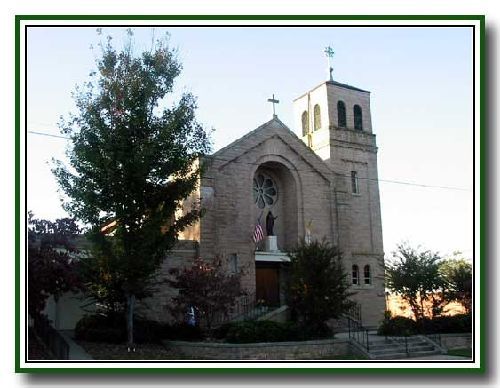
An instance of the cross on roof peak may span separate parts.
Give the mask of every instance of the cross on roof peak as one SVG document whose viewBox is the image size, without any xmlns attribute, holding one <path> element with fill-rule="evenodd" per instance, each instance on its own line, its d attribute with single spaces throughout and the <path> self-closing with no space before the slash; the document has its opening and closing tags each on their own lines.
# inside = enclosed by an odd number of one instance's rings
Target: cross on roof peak
<svg viewBox="0 0 500 388">
<path fill-rule="evenodd" d="M 333 68 L 331 65 L 331 60 L 333 57 L 333 56 L 335 53 L 331 46 L 327 46 L 324 51 L 325 54 L 328 60 L 328 70 L 329 80 L 332 81 L 333 81 Z"/>
<path fill-rule="evenodd" d="M 279 103 L 279 100 L 276 99 L 274 94 L 273 92 L 272 98 L 268 99 L 267 101 L 272 103 L 273 105 L 273 117 L 277 117 L 277 115 L 275 113 L 275 104 Z"/>
</svg>

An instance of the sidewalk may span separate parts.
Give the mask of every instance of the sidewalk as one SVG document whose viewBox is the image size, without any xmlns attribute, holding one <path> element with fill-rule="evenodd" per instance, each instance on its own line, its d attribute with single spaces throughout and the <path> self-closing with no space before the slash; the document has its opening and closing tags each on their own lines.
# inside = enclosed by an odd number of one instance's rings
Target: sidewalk
<svg viewBox="0 0 500 388">
<path fill-rule="evenodd" d="M 442 354 L 440 355 L 436 355 L 421 357 L 410 357 L 406 359 L 413 360 L 464 360 L 472 360 L 471 358 L 467 357 L 455 356 Z"/>
<path fill-rule="evenodd" d="M 79 345 L 74 341 L 74 330 L 59 330 L 59 333 L 62 335 L 69 346 L 69 360 L 92 360 L 93 358 Z"/>
</svg>

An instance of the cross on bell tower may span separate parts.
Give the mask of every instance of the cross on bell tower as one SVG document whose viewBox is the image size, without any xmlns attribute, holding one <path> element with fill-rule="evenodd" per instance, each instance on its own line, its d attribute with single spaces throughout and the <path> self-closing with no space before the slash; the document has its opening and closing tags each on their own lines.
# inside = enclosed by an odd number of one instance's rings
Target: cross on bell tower
<svg viewBox="0 0 500 388">
<path fill-rule="evenodd" d="M 275 99 L 275 97 L 273 93 L 272 98 L 268 99 L 267 101 L 272 103 L 273 105 L 273 117 L 277 117 L 277 115 L 275 113 L 275 104 L 279 103 L 279 100 Z"/>
<path fill-rule="evenodd" d="M 324 52 L 328 59 L 328 70 L 329 80 L 332 81 L 333 81 L 333 68 L 331 65 L 331 60 L 333 57 L 334 53 L 333 49 L 329 46 L 327 46 L 324 51 Z"/>
</svg>

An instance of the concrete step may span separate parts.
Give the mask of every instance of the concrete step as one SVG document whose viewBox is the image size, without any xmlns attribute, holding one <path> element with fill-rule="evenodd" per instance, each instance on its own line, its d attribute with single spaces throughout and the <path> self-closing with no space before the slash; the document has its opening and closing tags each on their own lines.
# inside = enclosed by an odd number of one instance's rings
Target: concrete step
<svg viewBox="0 0 500 388">
<path fill-rule="evenodd" d="M 398 346 L 400 347 L 396 347 L 387 349 L 382 349 L 372 350 L 370 347 L 370 354 L 374 355 L 375 356 L 394 353 L 406 353 L 406 348 L 403 346 Z M 421 352 L 433 352 L 437 350 L 432 346 L 430 345 L 423 345 L 421 346 L 413 347 L 409 347 L 409 349 L 408 349 L 410 353 Z"/>
<path fill-rule="evenodd" d="M 381 344 L 377 343 L 375 344 L 369 343 L 370 350 L 371 349 L 375 350 L 382 349 L 387 349 L 397 347 L 406 347 L 405 343 L 401 343 L 389 343 Z M 430 346 L 434 347 L 433 346 L 433 345 L 425 341 L 419 341 L 421 342 L 416 342 L 408 343 L 408 347 Z"/>
<path fill-rule="evenodd" d="M 422 357 L 436 355 L 441 354 L 441 352 L 437 350 L 433 350 L 431 351 L 417 351 L 409 352 L 409 355 L 405 352 L 387 353 L 388 354 L 371 355 L 372 360 L 373 359 L 383 360 L 388 359 L 386 360 L 393 359 L 405 359 L 415 357 Z"/>
</svg>

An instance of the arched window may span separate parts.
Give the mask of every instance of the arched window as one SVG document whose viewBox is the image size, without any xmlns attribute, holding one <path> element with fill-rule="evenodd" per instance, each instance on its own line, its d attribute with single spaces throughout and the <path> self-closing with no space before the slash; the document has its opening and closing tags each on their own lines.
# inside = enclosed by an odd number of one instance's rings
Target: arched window
<svg viewBox="0 0 500 388">
<path fill-rule="evenodd" d="M 369 265 L 365 265 L 364 268 L 364 284 L 371 284 L 371 278 L 370 267 Z"/>
<path fill-rule="evenodd" d="M 352 265 L 352 284 L 355 285 L 359 285 L 359 269 L 357 265 Z"/>
<path fill-rule="evenodd" d="M 316 104 L 314 107 L 314 130 L 317 130 L 321 128 L 321 117 L 320 106 Z"/>
<path fill-rule="evenodd" d="M 363 130 L 362 121 L 362 110 L 360 106 L 358 105 L 354 105 L 354 129 L 357 130 Z"/>
<path fill-rule="evenodd" d="M 307 111 L 304 111 L 302 114 L 301 118 L 302 124 L 302 135 L 305 136 L 308 134 L 309 130 L 309 116 Z"/>
<path fill-rule="evenodd" d="M 345 103 L 342 101 L 338 101 L 337 107 L 338 119 L 338 127 L 341 128 L 345 128 L 346 126 L 346 112 Z"/>
</svg>

